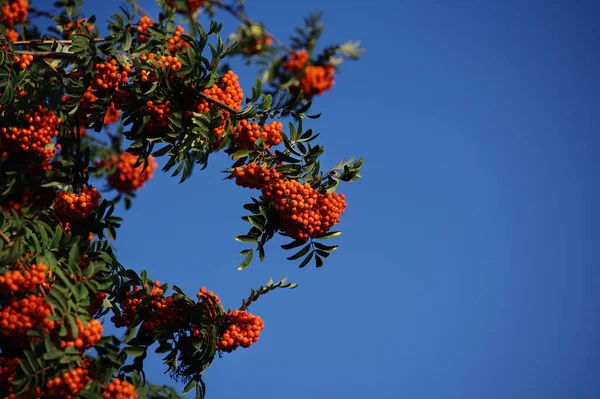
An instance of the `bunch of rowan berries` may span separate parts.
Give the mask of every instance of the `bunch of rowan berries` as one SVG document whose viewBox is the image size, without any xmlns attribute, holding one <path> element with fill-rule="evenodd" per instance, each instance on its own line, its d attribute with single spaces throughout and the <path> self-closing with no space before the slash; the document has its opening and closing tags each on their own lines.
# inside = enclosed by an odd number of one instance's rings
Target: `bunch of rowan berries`
<svg viewBox="0 0 600 399">
<path fill-rule="evenodd" d="M 148 28 L 148 27 L 153 25 L 153 21 L 152 20 L 149 16 L 145 15 L 141 17 L 137 27 L 135 28 L 138 32 L 138 37 L 139 41 L 143 43 L 147 40 Z"/>
<path fill-rule="evenodd" d="M 107 91 L 115 91 L 120 89 L 122 85 L 127 83 L 129 75 L 131 72 L 131 66 L 127 65 L 120 67 L 115 59 L 107 59 L 106 62 L 94 64 L 94 68 L 95 72 L 94 79 L 90 87 L 92 91 L 100 90 Z"/>
<path fill-rule="evenodd" d="M 115 378 L 106 386 L 102 393 L 102 399 L 137 399 L 138 395 L 136 391 L 134 386 L 128 382 L 117 378 Z"/>
<path fill-rule="evenodd" d="M 282 142 L 281 130 L 282 132 L 282 123 L 274 121 L 262 127 L 256 123 L 251 123 L 246 120 L 241 120 L 236 130 L 235 141 L 237 145 L 240 149 L 254 149 L 254 145 L 257 140 L 262 138 L 266 140 L 262 144 L 267 148 L 277 145 Z"/>
<path fill-rule="evenodd" d="M 107 109 L 106 113 L 104 117 L 104 123 L 105 125 L 109 125 L 115 123 L 119 120 L 120 115 L 120 111 L 116 109 L 114 104 L 111 104 Z"/>
<path fill-rule="evenodd" d="M 61 377 L 57 377 L 48 381 L 46 384 L 45 392 L 42 392 L 41 398 L 54 398 L 75 399 L 80 391 L 82 391 L 91 380 L 87 367 L 79 367 L 65 372 Z"/>
<path fill-rule="evenodd" d="M 53 112 L 39 105 L 33 111 L 22 116 L 22 120 L 28 126 L 20 127 L 14 126 L 10 128 L 6 127 L 1 127 L 0 132 L 1 136 L 7 143 L 16 145 L 24 151 L 31 152 L 42 159 L 48 159 L 54 156 L 55 150 L 49 146 L 53 138 L 58 135 L 58 127 L 61 121 Z M 60 149 L 60 144 L 55 146 Z"/>
<path fill-rule="evenodd" d="M 106 292 L 98 291 L 91 300 L 88 309 L 89 314 L 93 316 L 99 311 L 102 306 L 103 303 L 107 296 Z"/>
<path fill-rule="evenodd" d="M 323 66 L 319 65 L 310 65 L 305 69 L 304 74 L 300 80 L 300 88 L 303 92 L 305 98 L 309 99 L 316 95 L 320 95 L 334 86 L 334 75 L 335 69 L 332 64 Z"/>
<path fill-rule="evenodd" d="M 46 302 L 42 296 L 33 294 L 22 298 L 12 298 L 9 303 L 0 310 L 0 334 L 7 337 L 18 338 L 24 337 L 28 330 L 39 328 L 49 333 L 53 330 L 56 324 L 55 321 L 45 319 L 52 314 L 52 310 L 51 305 Z"/>
<path fill-rule="evenodd" d="M 277 180 L 262 188 L 262 194 L 265 199 L 274 203 L 279 213 L 280 219 L 280 230 L 288 236 L 297 239 L 313 238 L 328 232 L 334 224 L 338 223 L 347 205 L 343 194 L 331 193 L 321 194 L 307 183 L 302 184 L 296 180 Z"/>
<path fill-rule="evenodd" d="M 148 100 L 145 105 L 145 110 L 148 115 L 150 115 L 150 119 L 145 126 L 145 131 L 151 134 L 156 133 L 160 133 L 169 127 L 169 121 L 168 119 L 171 114 L 170 107 L 172 101 L 159 102 L 155 102 Z"/>
<path fill-rule="evenodd" d="M 244 97 L 243 92 L 239 84 L 238 76 L 232 71 L 228 71 L 220 80 L 209 88 L 203 90 L 204 94 L 224 104 L 239 112 Z M 224 133 L 227 128 L 228 119 L 230 115 L 229 111 L 223 110 L 221 114 L 222 124 L 212 131 L 219 139 Z M 210 112 L 214 109 L 214 105 L 203 99 L 195 105 L 195 112 L 200 113 Z M 191 117 L 191 113 L 188 113 L 188 117 Z"/>
<path fill-rule="evenodd" d="M 137 190 L 145 185 L 145 182 L 152 178 L 153 173 L 157 166 L 156 162 L 152 156 L 148 156 L 148 165 L 144 171 L 142 171 L 143 165 L 141 164 L 136 167 L 135 165 L 138 159 L 136 155 L 131 154 L 127 152 L 123 152 L 118 157 L 113 155 L 109 161 L 103 162 L 107 170 L 117 168 L 107 178 L 110 187 L 124 193 L 130 193 Z"/>
<path fill-rule="evenodd" d="M 264 327 L 264 321 L 258 316 L 253 315 L 245 311 L 235 310 L 227 315 L 227 326 L 221 336 L 217 344 L 217 349 L 226 352 L 231 352 L 239 347 L 248 348 L 255 342 L 257 342 Z"/>
<path fill-rule="evenodd" d="M 268 169 L 255 163 L 251 163 L 241 167 L 235 168 L 232 173 L 236 180 L 236 184 L 243 187 L 254 189 L 261 189 L 272 181 L 276 181 L 282 179 L 282 174 L 278 172 L 273 168 Z"/>
<path fill-rule="evenodd" d="M 59 191 L 54 201 L 54 209 L 61 219 L 71 222 L 89 217 L 99 205 L 100 194 L 95 187 L 84 186 L 79 194 L 73 192 Z"/>
<path fill-rule="evenodd" d="M 18 40 L 19 38 L 19 34 L 16 30 L 12 29 L 7 29 L 6 32 L 6 36 L 8 40 L 8 41 L 13 42 Z"/>
<path fill-rule="evenodd" d="M 182 36 L 184 33 L 184 27 L 177 25 L 172 37 L 169 37 L 166 41 L 168 44 L 168 48 L 172 55 L 174 55 L 182 51 L 187 48 L 189 48 L 192 46 L 188 42 L 183 39 Z"/>
<path fill-rule="evenodd" d="M 29 2 L 26 0 L 8 0 L 2 7 L 0 11 L 0 23 L 11 29 L 15 25 L 24 23 L 27 17 Z"/>
<path fill-rule="evenodd" d="M 182 68 L 182 64 L 179 60 L 176 55 L 155 55 L 154 53 L 144 54 L 140 55 L 140 60 L 155 69 L 154 65 L 149 62 L 154 61 L 158 67 L 166 71 L 169 75 L 169 79 L 172 80 L 176 77 L 175 73 Z M 149 71 L 145 69 L 140 70 L 141 81 L 145 82 L 149 81 L 153 82 L 157 80 L 156 70 Z"/>
<path fill-rule="evenodd" d="M 34 290 L 46 281 L 46 275 L 49 268 L 44 264 L 40 263 L 31 265 L 30 268 L 23 273 L 19 270 L 9 271 L 2 275 L 0 275 L 0 293 L 14 292 L 12 293 L 21 292 L 25 292 Z"/>
<path fill-rule="evenodd" d="M 78 330 L 78 334 L 77 337 L 70 336 L 69 339 L 62 339 L 60 345 L 61 348 L 74 347 L 82 351 L 92 347 L 102 338 L 103 328 L 101 323 L 95 319 L 90 320 L 87 327 L 83 323 L 79 318 L 75 319 Z"/>
<path fill-rule="evenodd" d="M 30 65 L 34 58 L 33 55 L 27 54 L 21 54 L 23 55 L 13 57 L 13 62 L 17 65 L 19 69 L 24 70 Z"/>
<path fill-rule="evenodd" d="M 334 76 L 335 70 L 334 66 L 330 64 L 324 65 L 309 65 L 309 56 L 307 50 L 300 50 L 291 55 L 287 61 L 283 65 L 284 70 L 294 74 L 299 75 L 300 79 L 299 85 L 295 88 L 302 90 L 305 98 L 310 99 L 315 95 L 320 95 L 334 86 Z"/>
</svg>

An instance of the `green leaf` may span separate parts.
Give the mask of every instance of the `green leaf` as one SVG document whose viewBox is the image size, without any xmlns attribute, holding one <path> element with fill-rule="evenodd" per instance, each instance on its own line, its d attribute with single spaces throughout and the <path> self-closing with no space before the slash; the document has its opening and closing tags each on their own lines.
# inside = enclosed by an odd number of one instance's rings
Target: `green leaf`
<svg viewBox="0 0 600 399">
<path fill-rule="evenodd" d="M 303 256 L 307 254 L 310 250 L 312 245 L 308 244 L 298 252 L 295 254 L 287 258 L 289 260 L 294 260 L 298 259 Z"/>
<path fill-rule="evenodd" d="M 236 240 L 240 242 L 253 243 L 257 241 L 257 238 L 253 236 L 247 235 L 239 235 L 235 237 L 235 241 Z"/>
<path fill-rule="evenodd" d="M 236 269 L 239 270 L 243 270 L 249 266 L 253 258 L 253 251 L 251 250 L 250 249 L 245 258 L 238 268 Z"/>
<path fill-rule="evenodd" d="M 303 268 L 304 267 L 309 263 L 312 258 L 314 254 L 314 252 L 310 252 L 308 256 L 306 256 L 304 260 L 303 260 L 299 266 L 299 268 Z"/>
<path fill-rule="evenodd" d="M 245 149 L 241 149 L 233 153 L 232 158 L 232 160 L 236 160 L 248 156 L 246 155 L 250 154 L 251 150 Z"/>
<path fill-rule="evenodd" d="M 316 239 L 323 240 L 333 238 L 338 236 L 342 234 L 342 232 L 340 231 L 333 231 L 320 236 L 316 237 Z"/>
<path fill-rule="evenodd" d="M 124 352 L 129 356 L 138 357 L 144 355 L 146 349 L 142 347 L 135 347 L 129 346 L 131 347 L 126 347 L 124 348 Z"/>
<path fill-rule="evenodd" d="M 197 386 L 197 381 L 193 379 L 184 387 L 184 388 L 182 392 L 184 395 L 188 393 Z"/>
<path fill-rule="evenodd" d="M 293 242 L 287 244 L 281 245 L 281 249 L 282 248 L 286 250 L 292 249 L 303 245 L 309 240 L 307 239 L 300 239 L 302 240 L 298 240 L 292 241 Z"/>
</svg>

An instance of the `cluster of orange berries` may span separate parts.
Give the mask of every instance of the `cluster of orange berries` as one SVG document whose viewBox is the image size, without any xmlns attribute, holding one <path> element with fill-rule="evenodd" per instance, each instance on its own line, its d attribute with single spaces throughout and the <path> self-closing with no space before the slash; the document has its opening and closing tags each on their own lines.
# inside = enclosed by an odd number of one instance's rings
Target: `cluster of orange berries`
<svg viewBox="0 0 600 399">
<path fill-rule="evenodd" d="M 110 59 L 103 63 L 98 63 L 94 65 L 95 73 L 94 80 L 91 85 L 91 90 L 118 90 L 123 84 L 127 83 L 129 74 L 131 72 L 131 68 L 128 64 L 121 69 L 120 67 L 115 59 Z"/>
<path fill-rule="evenodd" d="M 19 270 L 9 271 L 2 275 L 0 275 L 0 293 L 17 292 L 23 292 L 32 291 L 46 281 L 46 274 L 49 268 L 44 264 L 38 263 L 40 264 L 33 264 L 28 270 L 23 273 Z"/>
<path fill-rule="evenodd" d="M 240 110 L 243 99 L 243 92 L 239 84 L 238 77 L 233 71 L 228 71 L 220 80 L 219 82 L 214 84 L 209 88 L 203 90 L 203 93 L 208 96 L 223 103 L 236 111 Z M 218 138 L 222 136 L 227 127 L 227 120 L 230 116 L 229 111 L 223 111 L 221 115 L 222 122 L 220 126 L 214 129 L 214 133 Z M 201 100 L 196 107 L 196 112 L 201 113 L 210 112 L 214 106 L 205 100 Z"/>
<path fill-rule="evenodd" d="M 292 54 L 286 62 L 284 62 L 283 67 L 287 72 L 297 73 L 302 71 L 307 63 L 309 58 L 307 50 L 300 50 L 293 54 Z"/>
<path fill-rule="evenodd" d="M 90 320 L 87 327 L 77 318 L 75 319 L 78 330 L 78 336 L 68 340 L 62 340 L 60 344 L 60 348 L 74 347 L 82 351 L 92 347 L 102 338 L 103 328 L 101 323 L 95 319 Z"/>
<path fill-rule="evenodd" d="M 71 192 L 59 191 L 54 201 L 54 209 L 59 216 L 67 221 L 73 221 L 89 217 L 97 207 L 101 196 L 95 187 L 89 187 L 85 186 L 79 194 Z"/>
<path fill-rule="evenodd" d="M 109 170 L 116 166 L 114 173 L 110 174 L 107 179 L 110 186 L 119 191 L 125 193 L 130 193 L 144 186 L 146 181 L 152 178 L 153 173 L 157 166 L 156 162 L 152 156 L 148 156 L 148 166 L 142 173 L 143 164 L 133 167 L 139 158 L 131 153 L 123 152 L 118 157 L 113 155 L 109 161 L 101 161 L 107 170 Z"/>
<path fill-rule="evenodd" d="M 166 55 L 168 56 L 162 55 L 158 56 L 152 53 L 140 55 L 140 59 L 143 61 L 155 61 L 160 69 L 164 69 L 170 73 L 170 77 L 171 81 L 175 77 L 174 73 L 175 73 L 182 68 L 182 64 L 176 56 Z M 157 80 L 156 71 L 141 70 L 140 74 L 142 82 L 147 82 L 149 79 L 152 83 Z"/>
<path fill-rule="evenodd" d="M 153 25 L 153 21 L 152 20 L 149 16 L 145 15 L 140 18 L 140 19 L 139 23 L 136 29 L 139 33 L 138 37 L 140 42 L 145 42 L 147 39 L 148 27 Z"/>
<path fill-rule="evenodd" d="M 264 199 L 274 203 L 280 215 L 280 230 L 288 236 L 297 239 L 313 238 L 328 232 L 334 224 L 338 223 L 347 205 L 344 194 L 331 193 L 321 194 L 307 183 L 302 184 L 296 180 L 285 180 L 282 175 L 273 168 L 269 169 L 253 163 L 236 168 L 231 173 L 236 179 L 236 185 L 253 189 L 261 189 Z"/>
<path fill-rule="evenodd" d="M 210 299 L 215 305 L 221 307 L 222 311 L 222 307 L 220 303 L 220 298 L 212 291 L 208 291 L 205 287 L 201 287 L 198 293 L 197 294 L 198 301 L 199 303 L 205 301 L 206 299 Z M 209 314 L 208 316 L 213 317 L 211 318 L 217 317 L 217 311 L 214 309 L 209 308 L 205 310 L 210 313 Z"/>
<path fill-rule="evenodd" d="M 46 384 L 46 391 L 39 395 L 43 398 L 54 398 L 75 399 L 80 391 L 82 391 L 91 380 L 87 367 L 79 367 L 72 370 L 65 372 L 61 377 L 57 377 L 48 381 Z"/>
<path fill-rule="evenodd" d="M 335 68 L 331 65 L 319 66 L 321 65 L 311 65 L 306 68 L 305 72 L 300 81 L 300 89 L 304 92 L 304 97 L 309 99 L 316 95 L 320 95 L 334 86 L 334 76 Z"/>
<path fill-rule="evenodd" d="M 12 29 L 7 29 L 6 32 L 6 36 L 8 40 L 8 41 L 12 42 L 17 41 L 19 37 L 19 33 L 16 30 Z"/>
<path fill-rule="evenodd" d="M 20 55 L 22 56 L 14 56 L 13 58 L 13 62 L 18 65 L 18 66 L 21 70 L 25 70 L 30 65 L 34 58 L 33 55 L 25 54 Z"/>
<path fill-rule="evenodd" d="M 162 327 L 181 328 L 183 323 L 180 312 L 174 311 L 175 307 L 174 296 L 164 297 L 164 291 L 160 287 L 160 282 L 156 281 L 150 293 L 140 296 L 135 294 L 141 289 L 137 285 L 133 290 L 127 293 L 125 298 L 120 304 L 122 311 L 120 315 L 114 315 L 110 318 L 116 327 L 130 326 L 133 322 L 136 316 L 140 311 L 139 306 L 144 302 L 144 310 L 147 310 L 149 315 L 142 323 L 140 329 L 148 333 L 152 333 L 156 329 Z"/>
<path fill-rule="evenodd" d="M 15 25 L 24 23 L 27 17 L 29 2 L 26 0 L 10 0 L 2 6 L 0 13 L 0 23 L 11 29 Z"/>
<path fill-rule="evenodd" d="M 109 108 L 107 110 L 104 119 L 104 123 L 105 125 L 109 125 L 117 122 L 120 116 L 120 111 L 116 109 L 114 104 L 111 104 Z"/>
<path fill-rule="evenodd" d="M 248 348 L 255 342 L 257 342 L 260 336 L 260 332 L 264 329 L 264 322 L 260 317 L 241 310 L 235 310 L 227 315 L 227 326 L 220 338 L 217 344 L 217 349 L 226 352 L 231 352 L 239 347 Z"/>
<path fill-rule="evenodd" d="M 91 299 L 89 307 L 88 308 L 90 315 L 94 316 L 100 309 L 102 305 L 104 300 L 107 296 L 108 295 L 104 292 L 100 291 L 95 294 L 95 296 Z M 92 235 L 92 233 L 89 234 Z"/>
<path fill-rule="evenodd" d="M 300 81 L 298 88 L 302 90 L 305 98 L 309 99 L 318 94 L 319 95 L 330 89 L 334 84 L 334 77 L 335 69 L 333 65 L 329 64 L 324 66 L 318 65 L 307 65 L 309 60 L 308 52 L 305 50 L 300 50 L 291 55 L 288 61 L 284 62 L 283 67 L 286 71 L 297 74 L 301 74 Z"/>
<path fill-rule="evenodd" d="M 0 393 L 10 385 L 9 384 L 14 378 L 16 374 L 19 363 L 19 358 L 15 357 L 15 358 L 0 356 Z"/>
<path fill-rule="evenodd" d="M 167 101 L 163 103 L 155 103 L 150 100 L 146 102 L 145 110 L 147 114 L 150 115 L 150 119 L 145 126 L 145 130 L 150 133 L 154 133 L 159 132 L 164 129 L 168 128 L 169 124 L 169 120 L 168 119 L 171 114 L 170 107 L 172 101 Z"/>
<path fill-rule="evenodd" d="M 278 180 L 262 188 L 263 198 L 274 203 L 280 215 L 280 230 L 288 236 L 297 239 L 313 238 L 328 232 L 334 224 L 339 222 L 344 210 L 347 205 L 343 194 L 331 193 L 321 194 L 307 183 L 302 184 L 296 180 Z"/>
<path fill-rule="evenodd" d="M 52 314 L 52 308 L 41 296 L 32 294 L 20 299 L 12 298 L 8 304 L 1 309 L 0 314 L 0 334 L 9 337 L 23 337 L 29 329 L 40 328 L 48 333 L 53 330 L 56 324 L 55 321 L 45 319 Z"/>
<path fill-rule="evenodd" d="M 0 129 L 1 137 L 5 140 L 17 144 L 24 151 L 33 152 L 39 157 L 46 160 L 54 156 L 55 152 L 54 148 L 48 148 L 53 138 L 58 135 L 58 126 L 62 121 L 53 112 L 38 105 L 34 111 L 23 116 L 23 120 L 29 126 L 23 127 L 14 127 L 10 128 L 4 127 Z M 60 149 L 60 144 L 55 146 Z"/>
<path fill-rule="evenodd" d="M 274 121 L 267 125 L 265 125 L 261 128 L 257 123 L 251 123 L 246 120 L 242 120 L 237 128 L 237 134 L 235 137 L 235 141 L 238 147 L 242 149 L 254 149 L 255 141 L 261 138 L 266 139 L 263 144 L 266 148 L 277 145 L 282 141 L 281 130 L 282 132 L 282 123 Z"/>
<path fill-rule="evenodd" d="M 183 50 L 183 49 L 191 47 L 191 45 L 181 37 L 184 33 L 184 28 L 181 26 L 177 26 L 175 32 L 173 33 L 173 37 L 167 38 L 167 42 L 169 46 L 169 50 L 173 55 Z"/>
<path fill-rule="evenodd" d="M 236 180 L 236 184 L 243 187 L 254 189 L 260 189 L 267 185 L 272 181 L 276 181 L 281 179 L 283 175 L 275 170 L 274 168 L 268 169 L 255 163 L 251 163 L 241 167 L 235 168 L 232 173 Z"/>
<path fill-rule="evenodd" d="M 102 392 L 102 399 L 137 399 L 138 395 L 136 391 L 134 386 L 128 382 L 120 379 L 113 379 Z"/>
</svg>

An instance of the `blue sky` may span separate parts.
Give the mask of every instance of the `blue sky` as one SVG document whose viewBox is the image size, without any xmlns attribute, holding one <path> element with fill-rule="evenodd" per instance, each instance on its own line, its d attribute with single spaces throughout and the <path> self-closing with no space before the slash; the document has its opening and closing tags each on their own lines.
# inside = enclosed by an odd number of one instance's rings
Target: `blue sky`
<svg viewBox="0 0 600 399">
<path fill-rule="evenodd" d="M 341 187 L 350 203 L 339 227 L 345 232 L 336 240 L 340 248 L 321 269 L 296 269 L 274 241 L 267 249 L 267 259 L 242 272 L 236 271 L 242 245 L 232 239 L 248 229 L 240 217 L 250 192 L 222 179 L 220 171 L 229 164 L 224 155 L 215 156 L 208 168 L 183 184 L 160 173 L 144 188 L 126 217 L 117 242 L 121 262 L 139 270 L 145 267 L 153 278 L 177 284 L 192 296 L 203 284 L 218 293 L 226 306 L 236 307 L 251 288 L 285 276 L 301 285 L 297 290 L 274 292 L 250 308 L 266 321 L 259 343 L 216 360 L 205 376 L 209 399 L 243 396 L 254 398 L 359 398 L 464 399 L 497 398 L 590 399 L 600 397 L 600 301 L 599 238 L 600 170 L 596 155 L 600 149 L 600 59 L 598 50 L 600 5 L 592 1 L 357 1 L 307 0 L 300 2 L 247 0 L 248 15 L 284 39 L 309 11 L 324 10 L 327 27 L 323 44 L 360 40 L 367 51 L 362 61 L 344 63 L 333 90 L 316 99 L 313 109 L 324 112 L 322 118 L 311 122 L 325 148 L 324 163 L 332 167 L 341 157 L 364 156 L 363 180 Z M 104 22 L 118 1 L 88 2 L 87 9 Z M 158 384 L 168 382 L 159 360 L 148 364 L 148 377 Z M 236 70 L 247 93 L 254 79 L 254 71 L 237 63 Z M 238 26 L 230 17 L 218 13 L 227 34 Z M 143 1 L 145 10 L 157 14 L 152 1 Z"/>
</svg>

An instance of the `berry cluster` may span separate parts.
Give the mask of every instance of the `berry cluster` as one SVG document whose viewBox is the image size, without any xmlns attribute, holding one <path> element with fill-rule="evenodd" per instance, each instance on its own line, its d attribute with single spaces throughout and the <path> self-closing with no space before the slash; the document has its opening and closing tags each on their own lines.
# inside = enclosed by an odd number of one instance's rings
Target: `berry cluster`
<svg viewBox="0 0 600 399">
<path fill-rule="evenodd" d="M 217 349 L 226 352 L 231 352 L 239 347 L 248 348 L 255 342 L 257 342 L 264 327 L 264 323 L 261 318 L 244 311 L 235 310 L 227 315 L 227 326 L 220 338 L 217 344 Z"/>
<path fill-rule="evenodd" d="M 62 121 L 53 112 L 39 105 L 33 112 L 26 114 L 21 118 L 28 125 L 24 127 L 14 127 L 10 128 L 4 127 L 0 130 L 1 137 L 8 142 L 17 145 L 24 151 L 31 152 L 43 160 L 47 160 L 54 156 L 55 150 L 49 146 L 53 138 L 58 135 L 58 126 Z M 55 148 L 59 148 L 58 144 Z"/>
<path fill-rule="evenodd" d="M 260 54 L 266 49 L 272 46 L 273 40 L 271 36 L 270 35 L 266 35 L 264 36 L 266 37 L 262 38 L 255 39 L 254 43 L 250 51 L 251 54 Z"/>
<path fill-rule="evenodd" d="M 46 392 L 42 392 L 41 398 L 50 398 L 75 399 L 80 391 L 84 389 L 91 380 L 87 367 L 79 367 L 72 370 L 65 372 L 61 377 L 57 377 L 48 381 L 46 384 Z"/>
<path fill-rule="evenodd" d="M 170 108 L 171 102 L 167 101 L 163 103 L 156 103 L 150 100 L 146 102 L 145 109 L 146 113 L 150 115 L 150 119 L 145 126 L 145 131 L 150 134 L 159 133 L 165 129 L 169 128 L 169 121 L 168 119 L 171 114 Z"/>
<path fill-rule="evenodd" d="M 74 347 L 82 351 L 92 347 L 102 338 L 103 328 L 101 323 L 95 319 L 90 320 L 87 327 L 77 318 L 75 321 L 78 329 L 78 333 L 77 337 L 70 337 L 71 339 L 61 341 L 60 347 L 63 348 L 70 347 Z"/>
<path fill-rule="evenodd" d="M 107 296 L 108 295 L 104 292 L 99 291 L 95 295 L 92 299 L 91 298 L 90 304 L 88 307 L 88 311 L 93 317 L 99 311 L 103 304 L 104 300 Z M 89 234 L 92 235 L 92 233 Z"/>
<path fill-rule="evenodd" d="M 19 363 L 19 358 L 13 358 L 2 356 L 0 356 L 0 392 L 3 392 L 7 390 L 11 381 L 13 380 L 16 374 Z"/>
<path fill-rule="evenodd" d="M 282 174 L 276 171 L 274 168 L 268 169 L 255 163 L 251 163 L 242 167 L 235 168 L 232 173 L 236 180 L 236 184 L 243 187 L 254 189 L 261 189 L 272 181 L 276 181 L 282 179 Z"/>
<path fill-rule="evenodd" d="M 184 28 L 181 26 L 177 26 L 175 32 L 174 30 L 173 36 L 167 39 L 168 47 L 172 55 L 174 55 L 191 46 L 188 42 L 183 39 L 182 36 L 184 33 Z"/>
<path fill-rule="evenodd" d="M 176 329 L 183 327 L 183 319 L 181 316 L 181 309 L 177 309 L 174 296 L 164 297 L 164 292 L 160 287 L 160 282 L 156 281 L 150 293 L 141 296 L 136 292 L 140 291 L 140 287 L 136 286 L 132 291 L 126 293 L 126 298 L 119 304 L 122 310 L 121 314 L 112 316 L 111 320 L 116 327 L 131 326 L 137 314 L 141 312 L 146 315 L 141 325 L 140 330 L 150 334 L 154 333 L 155 329 L 165 327 Z"/>
<path fill-rule="evenodd" d="M 239 84 L 238 77 L 233 71 L 228 71 L 219 81 L 203 91 L 204 94 L 225 104 L 236 111 L 240 110 L 243 98 L 243 92 Z M 222 136 L 227 127 L 227 120 L 230 116 L 229 111 L 222 111 L 221 116 L 222 121 L 221 125 L 213 130 L 214 133 L 218 138 Z M 199 113 L 211 112 L 215 107 L 206 100 L 201 100 L 197 105 L 195 111 Z"/>
<path fill-rule="evenodd" d="M 138 395 L 136 391 L 134 386 L 128 382 L 120 379 L 113 379 L 105 388 L 102 393 L 102 399 L 137 399 Z"/>
<path fill-rule="evenodd" d="M 213 305 L 221 307 L 222 311 L 222 307 L 220 303 L 220 298 L 212 291 L 208 291 L 205 287 L 201 287 L 197 294 L 198 302 L 200 303 L 204 303 L 208 305 L 204 310 L 209 314 L 206 316 L 213 318 L 217 316 L 218 312 L 212 307 Z M 209 299 L 210 301 L 206 300 Z"/>
<path fill-rule="evenodd" d="M 309 99 L 316 95 L 320 95 L 334 86 L 334 76 L 335 68 L 331 65 L 319 66 L 321 65 L 311 65 L 306 68 L 305 72 L 300 81 L 300 88 L 303 92 L 305 98 Z"/>
<path fill-rule="evenodd" d="M 28 270 L 23 273 L 19 270 L 10 271 L 5 273 L 4 275 L 0 275 L 0 293 L 17 292 L 25 292 L 33 290 L 46 281 L 46 274 L 49 268 L 44 264 L 33 264 Z"/>
<path fill-rule="evenodd" d="M 295 180 L 278 180 L 262 188 L 263 198 L 274 203 L 279 212 L 280 218 L 280 224 L 279 229 L 288 236 L 295 239 L 313 238 L 328 232 L 334 224 L 339 222 L 339 218 L 347 205 L 343 194 L 331 193 L 321 194 L 307 183 L 302 184 Z"/>
<path fill-rule="evenodd" d="M 297 73 L 302 71 L 307 63 L 309 58 L 307 50 L 300 50 L 293 54 L 292 54 L 286 62 L 284 62 L 283 67 L 286 71 L 293 73 Z"/>
<path fill-rule="evenodd" d="M 101 196 L 95 187 L 84 186 L 79 194 L 71 192 L 59 191 L 54 201 L 54 208 L 57 214 L 63 219 L 70 222 L 89 217 L 97 207 Z"/>
<path fill-rule="evenodd" d="M 107 109 L 104 119 L 104 123 L 105 125 L 109 125 L 115 123 L 119 120 L 120 115 L 120 111 L 116 109 L 114 104 L 111 104 Z"/>
<path fill-rule="evenodd" d="M 157 66 L 162 69 L 166 70 L 169 74 L 169 77 L 172 81 L 175 77 L 175 73 L 182 68 L 182 64 L 176 56 L 166 55 L 168 56 L 162 55 L 158 56 L 152 53 L 146 54 L 140 55 L 140 60 L 147 63 L 154 68 L 150 61 L 156 62 Z M 156 71 L 154 70 L 149 71 L 144 69 L 140 71 L 141 81 L 144 82 L 150 81 L 153 82 L 157 80 Z"/>
<path fill-rule="evenodd" d="M 107 177 L 110 187 L 124 193 L 130 193 L 144 186 L 146 181 L 152 178 L 153 173 L 157 166 L 156 162 L 152 156 L 148 156 L 148 167 L 142 172 L 143 165 L 141 164 L 135 167 L 138 157 L 134 155 L 123 151 L 118 157 L 113 155 L 109 161 L 103 163 L 108 171 L 116 166 L 115 171 Z"/>
<path fill-rule="evenodd" d="M 92 91 L 100 90 L 109 91 L 118 90 L 124 84 L 128 82 L 128 76 L 131 71 L 131 67 L 127 65 L 121 68 L 115 59 L 110 59 L 103 63 L 98 63 L 94 65 L 95 73 L 94 79 L 90 87 Z"/>
<path fill-rule="evenodd" d="M 35 328 L 40 328 L 48 333 L 53 330 L 56 324 L 54 321 L 45 319 L 52 314 L 52 307 L 40 296 L 32 294 L 21 299 L 13 298 L 10 301 L 0 312 L 0 335 L 16 338 L 22 338 L 28 330 Z"/>
<path fill-rule="evenodd" d="M 13 62 L 20 68 L 18 69 L 25 70 L 30 65 L 34 58 L 33 55 L 26 54 L 22 54 L 22 55 L 13 57 Z"/>
<path fill-rule="evenodd" d="M 19 35 L 17 31 L 13 29 L 7 29 L 6 32 L 6 36 L 8 40 L 8 41 L 13 42 L 18 40 L 19 39 Z"/>
<path fill-rule="evenodd" d="M 254 149 L 254 145 L 257 140 L 262 138 L 266 140 L 262 144 L 267 148 L 277 145 L 282 141 L 281 130 L 282 132 L 282 123 L 274 121 L 267 125 L 265 125 L 261 128 L 257 123 L 251 123 L 246 120 L 242 120 L 238 126 L 236 132 L 235 141 L 238 147 L 242 149 Z"/>
<path fill-rule="evenodd" d="M 29 2 L 26 0 L 10 0 L 2 6 L 0 13 L 0 23 L 11 29 L 15 25 L 24 23 L 27 17 Z"/>
<path fill-rule="evenodd" d="M 138 38 L 141 43 L 146 42 L 147 38 L 148 31 L 148 27 L 153 25 L 153 21 L 152 20 L 149 16 L 145 15 L 140 18 L 140 19 L 139 23 L 136 29 L 139 33 Z"/>
</svg>

